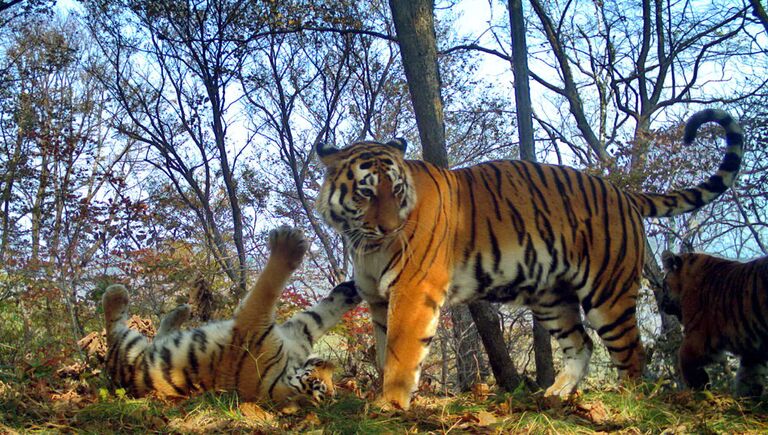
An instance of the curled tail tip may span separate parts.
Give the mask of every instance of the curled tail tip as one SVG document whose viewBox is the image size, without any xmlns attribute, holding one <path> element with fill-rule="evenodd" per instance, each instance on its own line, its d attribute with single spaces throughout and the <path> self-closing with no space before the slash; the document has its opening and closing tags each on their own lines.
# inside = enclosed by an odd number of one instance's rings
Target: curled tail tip
<svg viewBox="0 0 768 435">
<path fill-rule="evenodd" d="M 691 144 L 694 140 L 697 134 L 698 129 L 704 124 L 710 122 L 716 122 L 722 126 L 726 131 L 726 136 L 728 140 L 728 145 L 741 145 L 743 132 L 741 127 L 728 112 L 720 109 L 706 109 L 696 113 L 690 117 L 685 126 L 684 137 L 684 143 Z"/>
</svg>

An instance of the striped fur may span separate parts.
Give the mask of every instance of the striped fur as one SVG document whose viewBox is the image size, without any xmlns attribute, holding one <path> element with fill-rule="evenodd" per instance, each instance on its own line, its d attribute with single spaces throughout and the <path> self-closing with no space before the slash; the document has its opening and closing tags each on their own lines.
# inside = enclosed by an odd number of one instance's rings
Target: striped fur
<svg viewBox="0 0 768 435">
<path fill-rule="evenodd" d="M 237 391 L 243 400 L 271 399 L 281 405 L 303 397 L 317 401 L 334 392 L 332 378 L 333 364 L 310 355 L 315 342 L 340 320 L 342 316 L 361 301 L 353 283 L 347 282 L 339 285 L 325 298 L 309 309 L 297 314 L 283 324 L 277 325 L 274 318 L 275 306 L 289 277 L 299 265 L 308 246 L 300 231 L 286 227 L 271 231 L 269 241 L 271 254 L 264 270 L 235 313 L 233 319 L 214 322 L 189 330 L 179 330 L 180 326 L 189 316 L 190 306 L 183 305 L 175 309 L 162 320 L 156 336 L 152 341 L 140 333 L 127 327 L 129 295 L 123 285 L 111 285 L 103 296 L 108 342 L 107 371 L 115 386 L 125 388 L 133 395 L 140 396 L 153 391 L 162 396 L 184 396 L 197 391 L 210 390 Z"/>
<path fill-rule="evenodd" d="M 635 321 L 635 308 L 644 254 L 643 216 L 670 216 L 694 210 L 713 200 L 731 185 L 740 165 L 742 153 L 742 130 L 726 112 L 708 109 L 693 116 L 686 127 L 686 141 L 692 141 L 698 128 L 705 122 L 716 121 L 725 128 L 728 148 L 717 172 L 697 187 L 662 194 L 625 192 L 606 181 L 571 168 L 523 161 L 495 161 L 449 171 L 424 162 L 404 159 L 405 142 L 400 140 L 387 143 L 358 142 L 341 151 L 321 144 L 316 150 L 326 168 L 326 177 L 316 205 L 326 221 L 349 240 L 354 249 L 355 281 L 364 298 L 370 303 L 376 337 L 378 362 L 384 370 L 382 403 L 407 408 L 419 376 L 420 366 L 437 325 L 439 309 L 446 303 L 461 303 L 479 299 L 527 305 L 558 341 L 564 354 L 565 365 L 546 395 L 568 396 L 586 373 L 593 346 L 581 322 L 580 306 L 605 344 L 622 377 L 634 379 L 641 375 L 644 355 Z"/>
<path fill-rule="evenodd" d="M 715 360 L 722 352 L 729 352 L 740 357 L 740 367 L 736 377 L 735 390 L 739 396 L 759 396 L 763 389 L 763 379 L 768 361 L 768 256 L 746 263 L 723 259 L 700 253 L 675 255 L 667 251 L 661 255 L 666 273 L 662 307 L 665 312 L 678 316 L 684 327 L 684 337 L 679 353 L 679 363 L 684 380 L 688 386 L 698 389 L 705 387 L 709 379 L 704 367 Z"/>
</svg>

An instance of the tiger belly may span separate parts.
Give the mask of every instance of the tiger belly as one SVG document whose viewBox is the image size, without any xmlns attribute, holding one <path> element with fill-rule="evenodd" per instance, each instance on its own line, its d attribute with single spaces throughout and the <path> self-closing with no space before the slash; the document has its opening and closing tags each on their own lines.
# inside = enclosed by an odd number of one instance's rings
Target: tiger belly
<svg viewBox="0 0 768 435">
<path fill-rule="evenodd" d="M 147 349 L 142 362 L 142 376 L 137 376 L 136 382 L 146 391 L 155 390 L 165 396 L 184 396 L 191 392 L 215 389 L 231 389 L 233 381 L 231 376 L 227 376 L 226 371 L 221 362 L 226 351 L 232 352 L 229 346 L 232 339 L 232 321 L 227 321 L 205 325 L 204 327 L 188 331 L 179 331 L 154 341 Z"/>
<path fill-rule="evenodd" d="M 478 299 L 496 303 L 502 303 L 516 305 L 530 305 L 535 302 L 538 289 L 548 289 L 554 287 L 556 283 L 555 277 L 562 276 L 566 271 L 561 267 L 551 270 L 545 265 L 552 264 L 551 257 L 546 251 L 537 253 L 536 257 L 538 261 L 525 265 L 526 256 L 523 247 L 511 247 L 500 252 L 499 257 L 495 260 L 491 254 L 484 255 L 478 252 L 462 264 L 456 265 L 453 272 L 452 282 L 447 295 L 447 304 L 467 303 Z"/>
</svg>

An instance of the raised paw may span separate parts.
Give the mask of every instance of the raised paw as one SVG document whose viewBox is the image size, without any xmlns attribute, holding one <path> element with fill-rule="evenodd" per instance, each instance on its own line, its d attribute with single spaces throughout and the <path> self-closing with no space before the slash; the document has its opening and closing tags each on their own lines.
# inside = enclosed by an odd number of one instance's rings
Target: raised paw
<svg viewBox="0 0 768 435">
<path fill-rule="evenodd" d="M 302 232 L 298 229 L 286 226 L 282 226 L 271 231 L 269 235 L 269 244 L 272 256 L 275 256 L 278 261 L 286 263 L 290 269 L 294 269 L 298 268 L 309 245 L 304 237 Z"/>
<path fill-rule="evenodd" d="M 162 320 L 156 336 L 158 338 L 175 331 L 179 329 L 182 324 L 189 319 L 191 312 L 191 308 L 188 304 L 184 304 L 177 307 L 166 315 Z"/>
<path fill-rule="evenodd" d="M 105 291 L 102 298 L 102 302 L 106 320 L 108 323 L 120 320 L 126 313 L 129 300 L 128 292 L 124 286 L 120 284 L 111 284 Z"/>
<path fill-rule="evenodd" d="M 343 295 L 345 299 L 345 303 L 348 305 L 355 305 L 360 303 L 362 299 L 353 281 L 347 281 L 339 284 L 332 290 L 332 294 L 339 294 Z"/>
</svg>

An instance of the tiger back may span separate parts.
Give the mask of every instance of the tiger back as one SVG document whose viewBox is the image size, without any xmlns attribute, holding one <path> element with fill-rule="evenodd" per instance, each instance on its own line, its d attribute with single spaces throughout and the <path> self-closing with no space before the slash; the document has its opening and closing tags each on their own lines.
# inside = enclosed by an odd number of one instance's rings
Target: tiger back
<svg viewBox="0 0 768 435">
<path fill-rule="evenodd" d="M 743 141 L 741 128 L 725 111 L 709 110 L 695 114 L 686 126 L 685 142 L 691 142 L 702 123 L 715 121 L 726 129 L 727 150 L 716 173 L 696 187 L 662 194 L 625 192 L 603 179 L 567 167 L 522 161 L 495 161 L 450 171 L 427 163 L 404 159 L 405 141 L 397 140 L 385 143 L 363 141 L 341 150 L 319 143 L 316 150 L 327 171 L 316 206 L 322 215 L 352 245 L 356 285 L 370 305 L 377 349 L 377 362 L 383 369 L 382 405 L 407 408 L 418 381 L 421 366 L 437 326 L 441 306 L 479 300 L 527 305 L 560 344 L 565 365 L 545 394 L 562 398 L 572 393 L 587 371 L 593 345 L 581 321 L 581 308 L 603 341 L 622 379 L 638 379 L 642 373 L 644 354 L 635 319 L 636 304 L 644 256 L 643 216 L 669 216 L 692 211 L 712 201 L 732 184 L 740 165 Z"/>
<path fill-rule="evenodd" d="M 108 348 L 106 370 L 115 386 L 125 388 L 134 396 L 141 396 L 151 392 L 164 396 L 184 396 L 197 391 L 236 391 L 244 401 L 270 399 L 278 403 L 286 403 L 301 397 L 317 402 L 334 392 L 332 380 L 333 364 L 311 354 L 314 343 L 361 301 L 353 283 L 347 282 L 335 287 L 330 294 L 308 310 L 298 313 L 279 326 L 275 321 L 275 305 L 289 277 L 299 265 L 307 247 L 306 241 L 298 230 L 282 227 L 271 232 L 269 241 L 271 253 L 265 268 L 236 311 L 232 319 L 213 322 L 188 330 L 181 330 L 180 326 L 189 316 L 189 306 L 183 305 L 172 311 L 163 320 L 153 341 L 128 326 L 128 293 L 122 285 L 111 285 L 103 296 Z"/>
<path fill-rule="evenodd" d="M 721 352 L 729 352 L 739 357 L 740 366 L 736 376 L 735 391 L 740 396 L 758 396 L 762 393 L 768 355 L 768 256 L 745 263 L 720 258 L 700 253 L 689 253 L 676 255 L 666 251 L 661 255 L 665 273 L 662 309 L 669 314 L 677 316 L 684 328 L 684 337 L 678 353 L 678 360 L 684 381 L 691 388 L 702 389 L 710 382 L 704 366 L 716 361 Z"/>
</svg>

